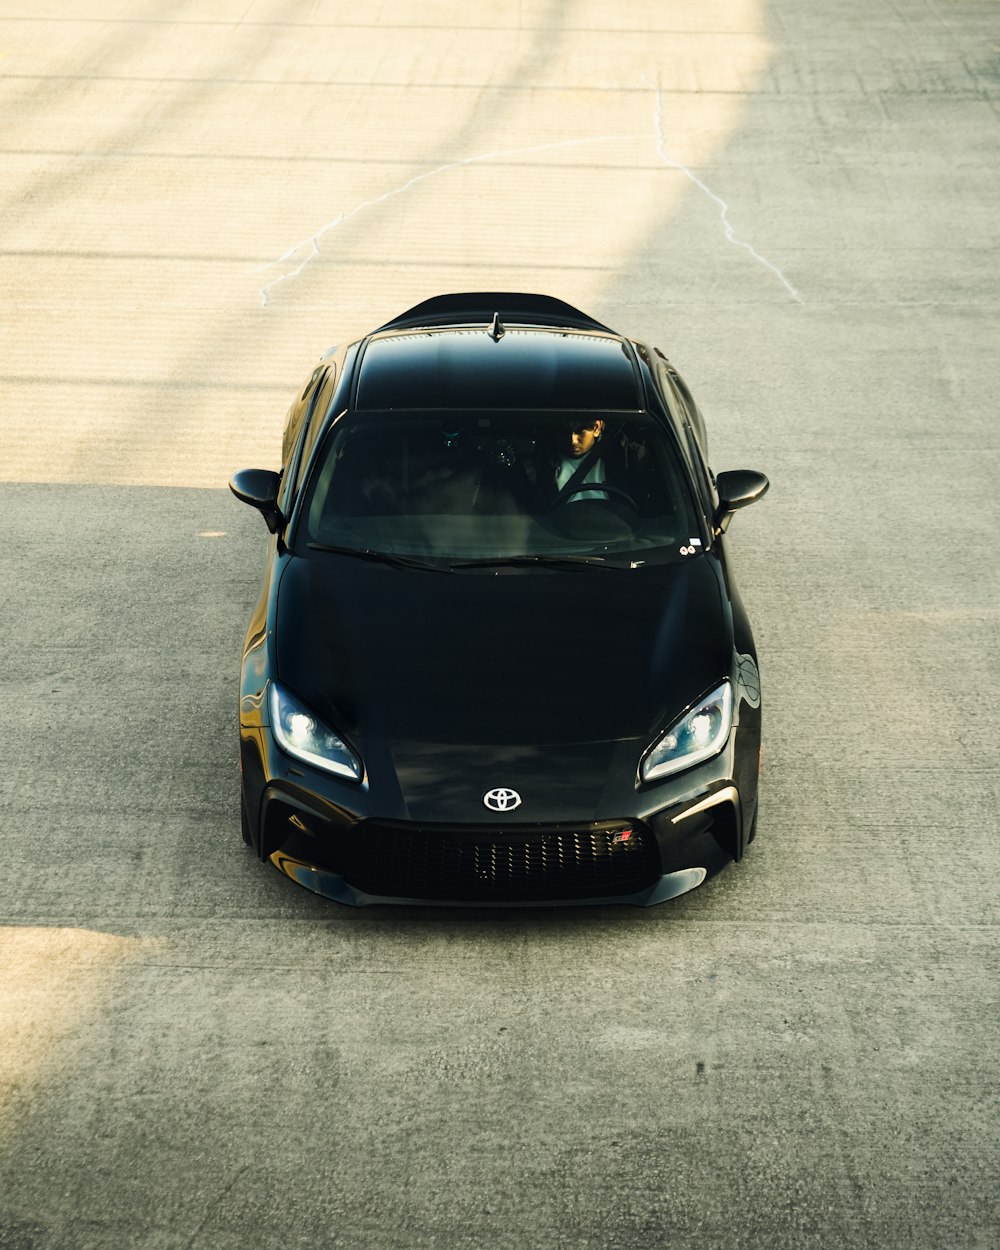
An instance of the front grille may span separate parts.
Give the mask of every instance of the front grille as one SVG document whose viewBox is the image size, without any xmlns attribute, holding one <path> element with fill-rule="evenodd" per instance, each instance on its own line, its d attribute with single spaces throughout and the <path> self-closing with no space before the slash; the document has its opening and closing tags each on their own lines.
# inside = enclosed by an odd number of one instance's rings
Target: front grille
<svg viewBox="0 0 1000 1250">
<path fill-rule="evenodd" d="M 654 837 L 639 823 L 619 822 L 581 827 L 545 826 L 511 829 L 425 826 L 371 820 L 352 829 L 345 878 L 364 893 L 401 897 L 448 900 L 517 901 L 601 897 L 635 893 L 649 886 L 659 876 L 659 856 Z"/>
</svg>

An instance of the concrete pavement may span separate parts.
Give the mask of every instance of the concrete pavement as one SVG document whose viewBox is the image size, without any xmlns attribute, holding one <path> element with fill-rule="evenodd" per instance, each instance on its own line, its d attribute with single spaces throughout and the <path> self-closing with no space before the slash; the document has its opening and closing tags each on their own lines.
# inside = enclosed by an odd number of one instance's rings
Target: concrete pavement
<svg viewBox="0 0 1000 1250">
<path fill-rule="evenodd" d="M 626 4 L 526 3 L 481 11 L 449 3 L 51 1 L 24 8 L 0 1 L 0 283 L 0 416 L 4 518 L 0 745 L 0 1243 L 2 1250 L 360 1247 L 990 1250 L 1000 1244 L 997 1204 L 997 544 L 997 14 L 987 2 Z M 747 859 L 698 891 L 655 910 L 502 914 L 346 910 L 307 894 L 245 853 L 238 834 L 235 716 L 237 652 L 257 583 L 264 528 L 223 486 L 233 468 L 276 464 L 283 412 L 321 349 L 438 291 L 500 286 L 550 292 L 665 348 L 705 409 L 715 469 L 758 466 L 773 479 L 769 497 L 733 522 L 731 544 L 761 653 L 767 731 L 760 835 Z"/>
</svg>

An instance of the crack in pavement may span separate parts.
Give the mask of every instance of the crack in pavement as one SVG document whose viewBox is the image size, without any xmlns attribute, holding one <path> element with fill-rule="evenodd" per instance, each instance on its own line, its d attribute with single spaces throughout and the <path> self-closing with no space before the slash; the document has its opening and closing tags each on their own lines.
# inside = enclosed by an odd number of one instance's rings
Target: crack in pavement
<svg viewBox="0 0 1000 1250">
<path fill-rule="evenodd" d="M 663 127 L 662 90 L 657 87 L 654 117 L 654 125 L 657 138 L 656 145 L 658 154 L 664 163 L 682 173 L 719 207 L 723 226 L 727 240 L 735 246 L 744 248 L 759 263 L 771 271 L 778 278 L 795 301 L 801 304 L 803 300 L 800 294 L 779 268 L 759 253 L 750 243 L 736 237 L 728 218 L 729 205 L 707 185 L 687 166 L 671 157 L 666 150 L 666 141 Z"/>
<path fill-rule="evenodd" d="M 281 283 L 299 276 L 320 253 L 319 240 L 326 234 L 367 209 L 373 208 L 425 181 L 452 170 L 502 157 L 517 156 L 545 151 L 620 140 L 632 136 L 624 134 L 609 134 L 554 142 L 526 147 L 498 150 L 447 163 L 414 177 L 376 198 L 365 201 L 348 211 L 340 214 L 307 239 L 295 244 L 275 260 L 262 267 L 266 269 L 291 261 L 301 252 L 306 251 L 304 259 L 291 271 L 281 275 L 258 290 L 264 307 L 268 306 L 270 300 L 268 292 Z"/>
<path fill-rule="evenodd" d="M 339 214 L 309 237 L 293 245 L 275 260 L 260 267 L 265 270 L 291 262 L 301 255 L 303 259 L 292 269 L 259 288 L 262 306 L 267 307 L 270 303 L 269 292 L 279 285 L 298 277 L 321 253 L 319 243 L 324 236 L 366 210 L 374 208 L 424 182 L 450 171 L 503 157 L 519 156 L 635 137 L 630 134 L 609 134 L 572 139 L 525 147 L 497 150 L 446 163 L 416 176 L 380 195 Z M 747 251 L 756 261 L 774 274 L 797 303 L 803 303 L 802 296 L 777 266 L 762 255 L 748 242 L 736 236 L 730 222 L 728 204 L 694 173 L 692 169 L 668 155 L 663 125 L 662 90 L 657 87 L 654 115 L 657 154 L 666 165 L 680 172 L 718 206 L 726 239 L 730 243 Z"/>
</svg>

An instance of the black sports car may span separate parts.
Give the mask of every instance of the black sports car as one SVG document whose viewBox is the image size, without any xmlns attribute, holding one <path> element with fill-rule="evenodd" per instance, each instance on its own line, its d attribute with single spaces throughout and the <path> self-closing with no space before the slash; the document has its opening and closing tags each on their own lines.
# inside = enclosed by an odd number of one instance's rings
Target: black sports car
<svg viewBox="0 0 1000 1250">
<path fill-rule="evenodd" d="M 469 904 L 656 903 L 687 891 L 744 851 L 755 832 L 760 738 L 760 693 L 754 641 L 726 557 L 723 535 L 732 513 L 763 495 L 768 479 L 753 470 L 711 474 L 702 418 L 684 382 L 662 353 L 623 337 L 558 299 L 526 294 L 476 293 L 433 298 L 321 359 L 287 414 L 280 471 L 242 470 L 229 483 L 238 498 L 260 510 L 273 537 L 262 592 L 246 636 L 241 675 L 240 740 L 243 837 L 257 853 L 303 886 L 340 901 Z"/>
</svg>

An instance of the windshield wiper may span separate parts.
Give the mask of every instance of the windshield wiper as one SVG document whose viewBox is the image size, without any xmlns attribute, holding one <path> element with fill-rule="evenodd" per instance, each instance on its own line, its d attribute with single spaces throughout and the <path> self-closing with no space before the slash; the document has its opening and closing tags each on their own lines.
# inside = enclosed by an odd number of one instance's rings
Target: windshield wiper
<svg viewBox="0 0 1000 1250">
<path fill-rule="evenodd" d="M 360 559 L 387 564 L 396 567 L 418 569 L 437 572 L 450 572 L 449 568 L 412 557 L 390 553 L 368 548 L 358 548 L 342 545 L 308 542 L 308 549 L 349 556 Z"/>
<path fill-rule="evenodd" d="M 596 567 L 606 569 L 624 568 L 628 566 L 608 563 L 603 557 L 566 555 L 518 555 L 516 556 L 484 558 L 471 560 L 453 561 L 450 564 L 451 569 L 464 569 L 517 566 L 537 566 L 551 568 L 567 568 Z"/>
</svg>

